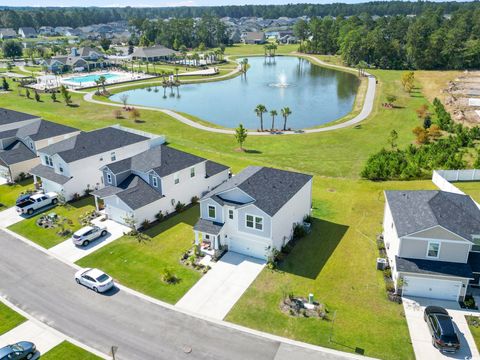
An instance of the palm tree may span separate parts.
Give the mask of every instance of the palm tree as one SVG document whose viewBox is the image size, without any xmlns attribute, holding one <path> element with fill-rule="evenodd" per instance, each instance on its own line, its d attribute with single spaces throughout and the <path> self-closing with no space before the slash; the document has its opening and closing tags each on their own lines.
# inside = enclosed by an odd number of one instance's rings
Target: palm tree
<svg viewBox="0 0 480 360">
<path fill-rule="evenodd" d="M 106 78 L 106 77 L 102 75 L 98 78 L 98 82 L 102 85 L 103 91 L 105 94 L 106 92 L 105 83 L 107 79 Z"/>
<path fill-rule="evenodd" d="M 276 43 L 272 43 L 270 46 L 270 48 L 271 52 L 273 52 L 273 57 L 274 55 L 275 57 L 275 53 L 277 49 L 277 45 Z M 270 53 L 271 56 L 272 54 L 272 53 Z"/>
<path fill-rule="evenodd" d="M 259 104 L 254 110 L 256 114 L 260 119 L 261 131 L 263 131 L 264 130 L 263 125 L 263 114 L 267 112 L 267 111 L 266 107 L 262 104 Z"/>
<path fill-rule="evenodd" d="M 284 119 L 284 123 L 283 130 L 286 131 L 287 121 L 288 115 L 289 117 L 292 113 L 292 111 L 288 108 L 290 107 L 285 107 L 281 109 L 281 113 Z"/>
<path fill-rule="evenodd" d="M 242 72 L 246 75 L 248 67 L 248 58 L 244 58 L 241 62 L 241 66 Z"/>
<path fill-rule="evenodd" d="M 275 116 L 279 115 L 278 114 L 276 110 L 272 110 L 271 109 L 270 114 L 272 118 L 272 122 L 271 131 L 273 131 L 274 130 Z"/>
<path fill-rule="evenodd" d="M 175 67 L 176 79 L 177 83 L 178 81 L 179 68 L 177 67 Z"/>
</svg>

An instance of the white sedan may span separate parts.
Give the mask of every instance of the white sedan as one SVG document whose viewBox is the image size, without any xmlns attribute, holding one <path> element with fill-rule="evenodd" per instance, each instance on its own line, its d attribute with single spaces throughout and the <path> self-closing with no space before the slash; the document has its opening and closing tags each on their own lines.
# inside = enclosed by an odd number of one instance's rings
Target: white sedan
<svg viewBox="0 0 480 360">
<path fill-rule="evenodd" d="M 114 285 L 113 279 L 108 275 L 100 270 L 93 268 L 87 268 L 77 271 L 75 274 L 75 281 L 79 284 L 83 285 L 93 290 L 98 293 L 102 293 L 107 291 L 113 287 Z"/>
<path fill-rule="evenodd" d="M 90 242 L 107 235 L 106 227 L 96 226 L 85 226 L 74 233 L 72 237 L 72 241 L 74 245 L 81 246 L 88 246 Z"/>
</svg>

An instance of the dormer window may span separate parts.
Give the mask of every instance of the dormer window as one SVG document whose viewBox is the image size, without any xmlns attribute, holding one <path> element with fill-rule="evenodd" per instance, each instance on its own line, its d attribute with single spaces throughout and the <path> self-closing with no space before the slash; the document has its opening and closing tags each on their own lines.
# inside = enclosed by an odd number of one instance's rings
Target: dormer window
<svg viewBox="0 0 480 360">
<path fill-rule="evenodd" d="M 116 161 L 116 156 L 115 152 L 111 152 L 111 161 Z"/>
<path fill-rule="evenodd" d="M 174 184 L 179 184 L 180 180 L 179 182 L 179 175 L 180 174 L 176 173 L 174 175 Z"/>
<path fill-rule="evenodd" d="M 107 182 L 108 184 L 112 184 L 112 175 L 109 173 L 105 174 L 107 175 Z"/>
<path fill-rule="evenodd" d="M 53 167 L 53 162 L 51 158 L 52 157 L 50 157 L 46 155 L 44 158 L 45 162 L 46 165 L 52 167 Z"/>
<path fill-rule="evenodd" d="M 152 185 L 157 188 L 158 186 L 158 181 L 157 177 L 152 177 Z"/>
</svg>

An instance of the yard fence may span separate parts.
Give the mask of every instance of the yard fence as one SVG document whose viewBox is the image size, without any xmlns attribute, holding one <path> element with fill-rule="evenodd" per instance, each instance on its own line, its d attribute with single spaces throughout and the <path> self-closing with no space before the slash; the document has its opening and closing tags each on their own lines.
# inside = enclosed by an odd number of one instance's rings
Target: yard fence
<svg viewBox="0 0 480 360">
<path fill-rule="evenodd" d="M 432 181 L 440 190 L 459 194 L 466 195 L 463 191 L 458 188 L 450 182 L 452 182 L 480 181 L 480 169 L 469 169 L 467 170 L 433 170 Z M 480 204 L 476 203 L 479 208 L 480 208 Z"/>
</svg>

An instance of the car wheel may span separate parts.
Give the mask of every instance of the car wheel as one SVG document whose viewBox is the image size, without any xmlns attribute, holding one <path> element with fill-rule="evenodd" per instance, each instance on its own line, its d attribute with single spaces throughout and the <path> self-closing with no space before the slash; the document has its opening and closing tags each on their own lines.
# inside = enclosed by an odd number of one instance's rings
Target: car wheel
<svg viewBox="0 0 480 360">
<path fill-rule="evenodd" d="M 89 245 L 89 241 L 87 240 L 85 240 L 82 244 L 82 246 L 86 247 L 87 246 Z"/>
<path fill-rule="evenodd" d="M 57 200 L 56 198 L 52 200 L 52 204 L 54 205 L 58 203 L 58 198 Z"/>
<path fill-rule="evenodd" d="M 97 287 L 93 287 L 93 291 L 97 293 L 99 292 Z"/>
<path fill-rule="evenodd" d="M 28 209 L 27 212 L 28 216 L 29 215 L 33 214 L 33 209 Z"/>
<path fill-rule="evenodd" d="M 75 280 L 77 284 L 80 284 L 80 279 L 76 278 Z"/>
<path fill-rule="evenodd" d="M 29 353 L 26 358 L 28 360 L 32 359 L 34 354 L 33 353 Z"/>
<path fill-rule="evenodd" d="M 107 231 L 105 230 L 104 229 L 101 233 L 101 237 L 103 237 L 107 235 Z"/>
</svg>

